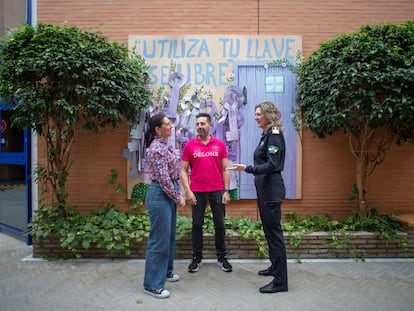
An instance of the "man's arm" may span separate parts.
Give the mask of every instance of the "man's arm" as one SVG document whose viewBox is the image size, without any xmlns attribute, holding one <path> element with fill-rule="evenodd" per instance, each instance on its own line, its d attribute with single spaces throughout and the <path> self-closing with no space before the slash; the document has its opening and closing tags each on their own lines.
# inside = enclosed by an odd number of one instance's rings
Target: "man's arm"
<svg viewBox="0 0 414 311">
<path fill-rule="evenodd" d="M 225 190 L 230 190 L 230 173 L 228 169 L 227 171 L 228 162 L 228 158 L 223 158 L 222 161 L 222 173 L 224 185 Z M 222 199 L 222 203 L 225 204 L 227 204 L 230 200 L 230 195 L 228 191 L 224 191 Z"/>
<path fill-rule="evenodd" d="M 230 185 L 230 174 L 228 170 L 227 169 L 228 164 L 228 160 L 229 159 L 225 158 L 223 159 L 222 160 L 222 173 L 224 184 L 225 189 L 229 189 Z"/>
</svg>

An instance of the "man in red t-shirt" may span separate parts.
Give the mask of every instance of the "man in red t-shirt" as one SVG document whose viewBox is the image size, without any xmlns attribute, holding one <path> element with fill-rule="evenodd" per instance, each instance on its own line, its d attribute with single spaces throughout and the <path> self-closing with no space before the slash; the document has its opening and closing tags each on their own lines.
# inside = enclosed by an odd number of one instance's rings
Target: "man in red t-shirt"
<svg viewBox="0 0 414 311">
<path fill-rule="evenodd" d="M 192 235 L 193 257 L 187 271 L 194 273 L 198 271 L 202 263 L 203 235 L 203 229 L 205 209 L 208 201 L 212 212 L 215 230 L 215 241 L 216 251 L 218 259 L 217 264 L 226 272 L 231 272 L 232 268 L 227 259 L 225 239 L 225 204 L 230 201 L 229 187 L 230 181 L 229 171 L 226 169 L 228 165 L 228 155 L 226 146 L 224 142 L 210 135 L 210 131 L 212 126 L 210 114 L 202 112 L 196 116 L 196 123 L 197 137 L 187 142 L 184 147 L 182 155 L 182 162 L 181 181 L 188 201 L 192 207 Z"/>
</svg>

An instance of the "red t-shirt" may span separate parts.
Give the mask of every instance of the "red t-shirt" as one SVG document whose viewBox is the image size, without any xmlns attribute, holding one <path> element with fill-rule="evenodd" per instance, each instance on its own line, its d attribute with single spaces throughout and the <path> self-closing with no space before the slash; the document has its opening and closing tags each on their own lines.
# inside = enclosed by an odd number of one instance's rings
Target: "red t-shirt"
<svg viewBox="0 0 414 311">
<path fill-rule="evenodd" d="M 227 148 L 224 142 L 210 135 L 210 141 L 205 145 L 196 137 L 185 144 L 182 155 L 182 160 L 189 162 L 191 170 L 190 177 L 190 188 L 192 192 L 208 192 L 224 190 L 224 183 L 222 169 L 222 159 L 228 158 Z"/>
</svg>

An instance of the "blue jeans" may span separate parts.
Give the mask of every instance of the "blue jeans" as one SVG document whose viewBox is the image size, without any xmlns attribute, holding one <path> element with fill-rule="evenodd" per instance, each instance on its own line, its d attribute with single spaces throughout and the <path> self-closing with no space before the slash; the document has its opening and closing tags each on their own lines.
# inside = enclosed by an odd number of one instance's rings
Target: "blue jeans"
<svg viewBox="0 0 414 311">
<path fill-rule="evenodd" d="M 165 282 L 165 278 L 172 273 L 176 242 L 176 212 L 177 208 L 175 202 L 170 199 L 160 187 L 158 183 L 153 181 L 148 190 L 146 196 L 146 207 L 148 211 L 150 222 L 150 233 L 147 244 L 145 266 L 144 287 L 150 289 L 159 289 L 164 288 Z M 177 190 L 178 188 L 178 183 L 174 183 Z"/>
<path fill-rule="evenodd" d="M 216 253 L 218 258 L 226 256 L 225 225 L 225 206 L 222 202 L 223 191 L 215 191 L 213 192 L 194 192 L 197 201 L 196 205 L 192 205 L 192 235 L 193 257 L 197 257 L 199 260 L 203 258 L 202 252 L 203 248 L 203 228 L 206 204 L 210 202 L 210 208 L 212 212 L 215 231 L 215 239 Z"/>
</svg>

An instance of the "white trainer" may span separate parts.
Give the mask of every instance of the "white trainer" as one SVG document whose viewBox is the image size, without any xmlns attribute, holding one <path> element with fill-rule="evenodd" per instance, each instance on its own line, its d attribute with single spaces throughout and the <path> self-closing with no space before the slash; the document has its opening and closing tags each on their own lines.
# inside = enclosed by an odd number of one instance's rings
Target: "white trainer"
<svg viewBox="0 0 414 311">
<path fill-rule="evenodd" d="M 166 281 L 171 282 L 175 282 L 179 281 L 180 277 L 180 276 L 176 274 L 172 274 L 166 278 Z"/>
</svg>

